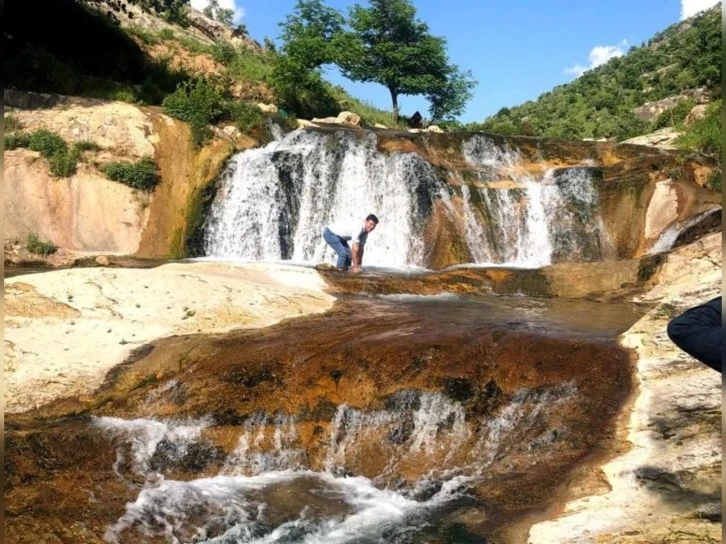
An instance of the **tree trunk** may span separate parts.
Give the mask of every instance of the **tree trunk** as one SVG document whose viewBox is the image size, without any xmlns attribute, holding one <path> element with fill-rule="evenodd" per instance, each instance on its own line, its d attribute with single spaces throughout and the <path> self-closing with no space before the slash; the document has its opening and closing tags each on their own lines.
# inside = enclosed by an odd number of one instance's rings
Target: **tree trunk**
<svg viewBox="0 0 726 544">
<path fill-rule="evenodd" d="M 399 118 L 398 106 L 397 97 L 397 90 L 393 89 L 394 88 L 389 87 L 389 91 L 391 95 L 393 108 L 393 115 L 394 121 L 397 125 Z"/>
</svg>

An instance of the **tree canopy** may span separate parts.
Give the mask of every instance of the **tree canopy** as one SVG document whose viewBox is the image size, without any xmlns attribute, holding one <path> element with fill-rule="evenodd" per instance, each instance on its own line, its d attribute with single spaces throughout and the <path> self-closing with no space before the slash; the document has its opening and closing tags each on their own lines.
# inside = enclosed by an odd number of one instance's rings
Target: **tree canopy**
<svg viewBox="0 0 726 544">
<path fill-rule="evenodd" d="M 314 71 L 326 64 L 336 64 L 345 76 L 354 81 L 379 83 L 387 88 L 391 96 L 394 118 L 397 122 L 399 113 L 398 96 L 403 95 L 425 95 L 431 103 L 430 111 L 434 119 L 445 118 L 459 114 L 471 96 L 471 90 L 475 84 L 469 72 L 461 72 L 457 66 L 450 64 L 446 51 L 446 39 L 431 35 L 427 24 L 416 19 L 416 11 L 410 0 L 370 0 L 369 8 L 356 4 L 351 8 L 348 19 L 319 0 L 298 0 L 295 10 L 283 24 L 283 44 L 279 64 L 297 67 L 302 71 Z"/>
</svg>

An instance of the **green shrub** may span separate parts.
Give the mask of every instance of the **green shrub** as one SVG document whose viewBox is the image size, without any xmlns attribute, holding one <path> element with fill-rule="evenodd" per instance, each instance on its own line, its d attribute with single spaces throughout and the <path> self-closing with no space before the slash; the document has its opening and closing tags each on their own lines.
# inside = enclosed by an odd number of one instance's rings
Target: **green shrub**
<svg viewBox="0 0 726 544">
<path fill-rule="evenodd" d="M 51 255 L 57 251 L 57 246 L 50 241 L 46 242 L 40 240 L 36 234 L 32 233 L 28 235 L 26 242 L 26 248 L 29 252 L 40 255 L 45 256 Z"/>
<path fill-rule="evenodd" d="M 58 135 L 52 132 L 45 130 L 39 130 L 30 134 L 28 148 L 34 151 L 39 151 L 44 158 L 49 158 L 58 153 L 65 153 L 68 151 L 68 147 L 65 141 Z"/>
<path fill-rule="evenodd" d="M 668 126 L 675 127 L 681 124 L 695 105 L 695 101 L 691 99 L 687 99 L 681 101 L 673 108 L 660 114 L 653 122 L 649 131 L 654 131 Z"/>
<path fill-rule="evenodd" d="M 94 142 L 90 141 L 79 141 L 72 146 L 80 152 L 87 151 L 98 151 L 102 148 Z"/>
<path fill-rule="evenodd" d="M 22 133 L 13 133 L 11 134 L 4 134 L 4 146 L 5 150 L 20 148 L 28 148 L 30 139 L 28 134 Z"/>
<path fill-rule="evenodd" d="M 5 132 L 13 132 L 22 129 L 22 124 L 19 119 L 11 115 L 4 116 L 4 128 Z"/>
<path fill-rule="evenodd" d="M 722 192 L 722 179 L 723 175 L 721 170 L 718 169 L 713 171 L 709 177 L 707 184 L 707 187 L 717 192 Z"/>
<path fill-rule="evenodd" d="M 242 79 L 249 81 L 268 81 L 272 71 L 272 67 L 269 61 L 264 57 L 248 49 L 240 49 L 229 65 L 228 72 L 233 78 Z"/>
<path fill-rule="evenodd" d="M 198 147 L 202 145 L 209 139 L 211 132 L 208 125 L 220 119 L 225 110 L 223 95 L 211 83 L 203 79 L 194 79 L 179 85 L 174 93 L 166 97 L 162 103 L 165 112 L 171 116 L 189 123 L 192 130 L 194 145 Z"/>
<path fill-rule="evenodd" d="M 69 177 L 76 173 L 77 169 L 77 163 L 80 157 L 80 152 L 77 147 L 74 146 L 70 151 L 57 152 L 49 158 L 50 171 L 53 176 L 62 177 Z"/>
<path fill-rule="evenodd" d="M 115 162 L 109 163 L 102 167 L 102 172 L 110 179 L 124 184 L 136 189 L 149 190 L 153 189 L 159 182 L 159 178 L 156 164 L 152 158 L 146 157 L 134 163 L 122 162 Z"/>
<path fill-rule="evenodd" d="M 139 26 L 133 25 L 126 29 L 129 34 L 136 37 L 143 43 L 149 45 L 154 45 L 159 43 L 159 39 L 164 31 L 162 31 L 157 34 L 155 34 Z"/>
<path fill-rule="evenodd" d="M 165 28 L 158 32 L 158 37 L 164 40 L 170 40 L 174 39 L 175 35 L 173 30 L 170 28 Z"/>
<path fill-rule="evenodd" d="M 720 162 L 722 157 L 721 144 L 721 121 L 720 117 L 722 100 L 717 100 L 710 104 L 707 109 L 704 117 L 695 121 L 674 143 L 680 148 L 703 153 L 714 156 Z"/>
<path fill-rule="evenodd" d="M 213 46 L 211 51 L 213 59 L 223 65 L 228 66 L 232 62 L 236 55 L 235 49 L 230 45 L 225 43 L 223 44 L 217 44 Z"/>
<path fill-rule="evenodd" d="M 262 126 L 263 116 L 259 109 L 254 105 L 247 102 L 239 101 L 241 102 L 232 102 L 228 103 L 228 113 L 230 117 L 235 123 L 242 133 L 249 133 L 253 128 Z"/>
</svg>

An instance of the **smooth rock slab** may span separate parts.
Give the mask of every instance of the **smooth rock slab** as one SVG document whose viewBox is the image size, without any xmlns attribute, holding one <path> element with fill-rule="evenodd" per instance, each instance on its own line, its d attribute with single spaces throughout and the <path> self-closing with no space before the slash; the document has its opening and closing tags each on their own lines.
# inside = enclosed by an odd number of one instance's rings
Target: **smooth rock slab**
<svg viewBox="0 0 726 544">
<path fill-rule="evenodd" d="M 281 265 L 238 265 L 200 262 L 167 264 L 153 269 L 73 269 L 13 277 L 5 281 L 5 412 L 15 413 L 33 409 L 60 397 L 88 395 L 101 384 L 107 372 L 126 358 L 132 350 L 152 340 L 172 335 L 225 332 L 235 329 L 265 327 L 287 318 L 327 311 L 336 299 L 322 291 L 325 285 L 315 270 Z"/>
</svg>

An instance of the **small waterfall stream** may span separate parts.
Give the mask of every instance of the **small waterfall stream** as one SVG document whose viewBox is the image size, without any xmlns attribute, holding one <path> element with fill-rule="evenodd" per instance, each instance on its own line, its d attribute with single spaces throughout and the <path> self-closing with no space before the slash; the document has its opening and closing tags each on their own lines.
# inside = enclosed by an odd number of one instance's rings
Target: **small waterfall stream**
<svg viewBox="0 0 726 544">
<path fill-rule="evenodd" d="M 196 449 L 206 449 L 201 432 L 211 424 L 210 420 L 163 421 L 152 419 L 123 420 L 111 417 L 92 418 L 95 425 L 114 436 L 118 445 L 116 474 L 123 477 L 118 467 L 126 465 L 131 473 L 142 476 L 144 483 L 136 500 L 127 505 L 125 514 L 106 531 L 105 541 L 119 543 L 162 537 L 167 542 L 244 543 L 272 543 L 419 542 L 417 535 L 427 526 L 426 517 L 467 496 L 467 489 L 486 478 L 488 469 L 523 443 L 547 457 L 545 446 L 552 444 L 552 433 L 541 417 L 555 418 L 560 408 L 578 393 L 572 385 L 566 384 L 538 391 L 521 389 L 495 418 L 479 420 L 468 415 L 462 404 L 441 393 L 405 390 L 391 396 L 385 409 L 365 412 L 345 405 L 338 406 L 331 420 L 328 435 L 321 441 L 323 466 L 315 470 L 300 443 L 300 432 L 293 417 L 282 414 L 271 416 L 258 411 L 247 419 L 235 450 L 226 457 L 218 474 L 188 481 L 165 479 L 162 473 L 181 463 Z M 360 462 L 361 452 L 370 452 L 369 443 L 380 443 L 381 469 L 376 477 L 353 476 L 349 467 Z M 405 477 L 413 468 L 424 476 L 409 482 Z"/>
<path fill-rule="evenodd" d="M 366 260 L 382 266 L 423 265 L 424 249 L 421 234 L 434 196 L 448 189 L 436 177 L 431 166 L 416 154 L 382 154 L 377 151 L 375 133 L 362 135 L 346 132 L 328 134 L 306 131 L 294 131 L 280 141 L 236 155 L 223 175 L 222 187 L 212 208 L 205 236 L 205 252 L 210 256 L 251 260 L 286 260 L 316 262 L 326 259 L 332 260 L 333 254 L 321 237 L 324 226 L 335 221 L 363 218 L 370 212 L 384 218 L 375 234 L 375 242 L 366 247 Z"/>
<path fill-rule="evenodd" d="M 462 183 L 460 190 L 448 185 L 443 174 L 415 152 L 379 152 L 375 132 L 297 130 L 261 148 L 241 152 L 232 159 L 222 176 L 220 188 L 205 226 L 205 254 L 211 257 L 247 260 L 287 260 L 312 263 L 333 260 L 333 254 L 321 237 L 323 227 L 335 221 L 355 219 L 374 213 L 382 220 L 366 246 L 366 262 L 375 266 L 426 267 L 429 259 L 424 234 L 436 202 L 442 201 L 452 223 L 459 226 L 474 262 L 532 267 L 563 261 L 591 260 L 601 257 L 605 233 L 597 213 L 597 194 L 589 167 L 548 170 L 540 176 L 528 174 L 517 152 L 496 145 L 485 135 L 473 135 L 463 142 L 461 159 L 475 176 L 475 183 Z M 462 198 L 461 212 L 455 211 L 454 198 Z M 495 183 L 504 181 L 508 187 L 497 187 Z"/>
</svg>

